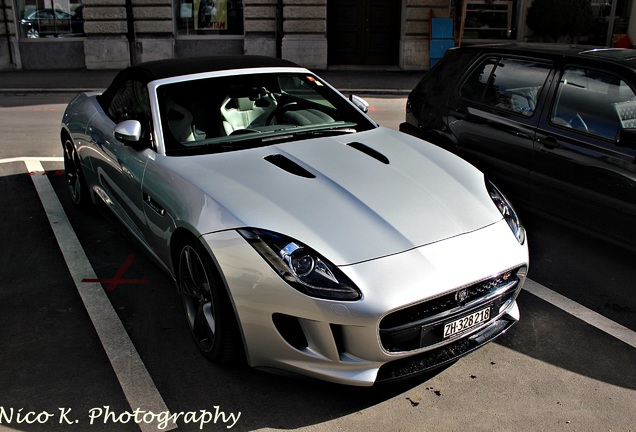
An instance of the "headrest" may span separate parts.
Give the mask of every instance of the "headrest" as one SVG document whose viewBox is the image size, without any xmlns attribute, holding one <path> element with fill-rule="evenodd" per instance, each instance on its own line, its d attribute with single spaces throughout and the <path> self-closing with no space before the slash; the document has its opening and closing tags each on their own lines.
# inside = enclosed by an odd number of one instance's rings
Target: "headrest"
<svg viewBox="0 0 636 432">
<path fill-rule="evenodd" d="M 237 98 L 235 99 L 236 103 L 237 106 L 240 111 L 246 111 L 251 110 L 253 109 L 255 104 L 254 101 L 250 100 L 249 98 L 243 97 L 241 98 Z"/>
<path fill-rule="evenodd" d="M 228 93 L 228 97 L 234 99 L 243 98 L 247 98 L 252 101 L 255 101 L 259 99 L 263 96 L 267 94 L 266 90 L 262 87 L 254 86 L 234 86 L 229 89 Z"/>
</svg>

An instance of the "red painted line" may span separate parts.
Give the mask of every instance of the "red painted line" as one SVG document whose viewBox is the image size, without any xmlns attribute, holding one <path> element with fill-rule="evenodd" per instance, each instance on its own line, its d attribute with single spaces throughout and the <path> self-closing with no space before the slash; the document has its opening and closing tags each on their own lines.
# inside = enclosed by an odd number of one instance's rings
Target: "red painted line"
<svg viewBox="0 0 636 432">
<path fill-rule="evenodd" d="M 130 254 L 127 258 L 124 263 L 120 268 L 115 276 L 111 279 L 105 279 L 101 278 L 97 279 L 92 279 L 86 278 L 82 279 L 82 282 L 97 282 L 102 284 L 106 284 L 105 289 L 110 292 L 115 290 L 117 285 L 126 284 L 146 284 L 150 281 L 139 279 L 122 279 L 126 271 L 130 266 L 135 258 L 135 254 Z"/>
</svg>

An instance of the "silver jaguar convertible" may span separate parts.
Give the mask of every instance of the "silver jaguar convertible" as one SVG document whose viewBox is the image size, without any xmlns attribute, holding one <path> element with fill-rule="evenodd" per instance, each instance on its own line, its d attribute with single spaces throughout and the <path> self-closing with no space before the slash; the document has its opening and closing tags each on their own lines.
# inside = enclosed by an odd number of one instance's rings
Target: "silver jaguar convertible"
<svg viewBox="0 0 636 432">
<path fill-rule="evenodd" d="M 346 98 L 314 73 L 287 61 L 265 57 L 238 56 L 161 61 L 142 64 L 122 70 L 104 93 L 80 93 L 64 112 L 61 134 L 67 183 L 73 202 L 80 207 L 99 203 L 109 208 L 175 281 L 192 335 L 201 353 L 214 362 L 232 362 L 242 358 L 254 368 L 295 373 L 335 382 L 362 386 L 406 378 L 450 363 L 501 335 L 519 319 L 516 299 L 527 274 L 528 254 L 525 230 L 506 198 L 481 172 L 452 154 L 419 139 L 379 126 L 364 113 L 365 104 L 358 98 Z"/>
</svg>

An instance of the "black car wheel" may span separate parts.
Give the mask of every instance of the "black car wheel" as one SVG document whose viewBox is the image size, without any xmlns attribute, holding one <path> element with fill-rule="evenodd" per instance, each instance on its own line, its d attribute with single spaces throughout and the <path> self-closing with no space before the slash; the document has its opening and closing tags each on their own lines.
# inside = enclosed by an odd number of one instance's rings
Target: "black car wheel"
<svg viewBox="0 0 636 432">
<path fill-rule="evenodd" d="M 241 340 L 233 310 L 225 289 L 217 281 L 211 267 L 208 263 L 207 252 L 194 241 L 185 241 L 180 249 L 178 268 L 178 285 L 187 321 L 192 335 L 199 349 L 209 360 L 220 363 L 228 363 L 237 359 L 240 350 Z"/>
<path fill-rule="evenodd" d="M 64 143 L 64 163 L 65 175 L 69 192 L 73 203 L 77 206 L 87 208 L 89 204 L 88 188 L 82 170 L 80 161 L 73 143 L 68 138 Z"/>
</svg>

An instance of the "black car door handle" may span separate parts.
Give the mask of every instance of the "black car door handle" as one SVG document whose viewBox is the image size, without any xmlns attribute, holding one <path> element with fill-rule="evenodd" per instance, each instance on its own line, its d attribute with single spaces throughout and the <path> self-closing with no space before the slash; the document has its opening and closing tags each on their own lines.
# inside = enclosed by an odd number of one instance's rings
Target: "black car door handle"
<svg viewBox="0 0 636 432">
<path fill-rule="evenodd" d="M 555 149 L 560 148 L 560 145 L 555 137 L 549 136 L 545 137 L 541 137 L 537 139 L 538 140 L 536 141 L 542 145 L 544 149 L 550 150 L 554 150 Z"/>
<path fill-rule="evenodd" d="M 458 120 L 463 120 L 468 121 L 474 123 L 484 123 L 486 122 L 483 118 L 472 113 L 468 110 L 464 108 L 457 108 L 449 111 L 450 116 Z"/>
<path fill-rule="evenodd" d="M 149 194 L 145 193 L 143 193 L 143 199 L 145 204 L 149 206 L 152 210 L 158 214 L 158 215 L 163 216 L 165 215 L 165 209 L 158 204 Z"/>
<path fill-rule="evenodd" d="M 458 108 L 456 109 L 451 109 L 449 112 L 450 116 L 451 116 L 457 119 L 461 120 L 465 119 L 468 115 L 467 111 L 463 108 Z"/>
</svg>

